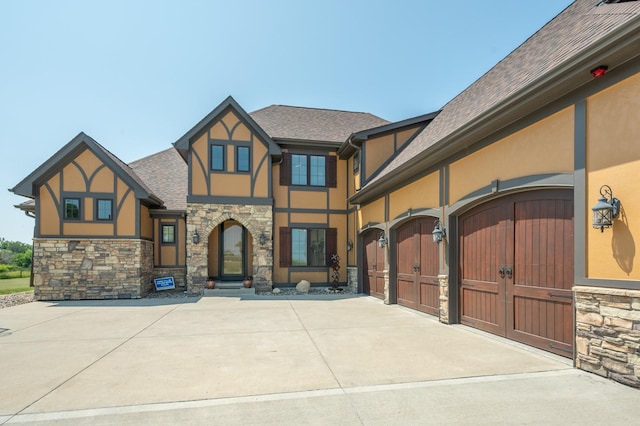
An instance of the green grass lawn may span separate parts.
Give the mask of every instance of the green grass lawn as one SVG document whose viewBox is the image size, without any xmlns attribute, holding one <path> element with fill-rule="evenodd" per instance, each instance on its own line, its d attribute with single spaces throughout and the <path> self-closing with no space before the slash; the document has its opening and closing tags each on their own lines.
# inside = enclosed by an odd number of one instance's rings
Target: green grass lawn
<svg viewBox="0 0 640 426">
<path fill-rule="evenodd" d="M 26 277 L 22 278 L 0 279 L 0 294 L 8 294 L 26 291 L 31 291 L 34 289 L 29 285 L 30 281 L 30 277 Z"/>
</svg>

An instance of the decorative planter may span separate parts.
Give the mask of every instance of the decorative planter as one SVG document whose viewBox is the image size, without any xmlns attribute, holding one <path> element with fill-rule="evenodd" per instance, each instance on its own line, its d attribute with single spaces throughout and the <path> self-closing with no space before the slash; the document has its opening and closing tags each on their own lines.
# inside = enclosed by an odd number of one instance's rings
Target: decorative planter
<svg viewBox="0 0 640 426">
<path fill-rule="evenodd" d="M 243 280 L 243 286 L 246 288 L 251 288 L 252 286 L 252 278 L 247 278 Z"/>
<path fill-rule="evenodd" d="M 210 278 L 206 282 L 206 287 L 209 289 L 214 289 L 215 287 L 215 280 L 214 280 Z"/>
</svg>

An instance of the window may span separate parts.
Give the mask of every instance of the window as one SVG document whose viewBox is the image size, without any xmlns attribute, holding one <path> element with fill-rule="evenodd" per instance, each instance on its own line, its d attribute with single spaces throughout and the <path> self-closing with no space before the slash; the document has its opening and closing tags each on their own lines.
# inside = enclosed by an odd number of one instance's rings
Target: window
<svg viewBox="0 0 640 426">
<path fill-rule="evenodd" d="M 236 169 L 239 172 L 250 172 L 250 151 L 249 147 L 238 146 L 236 150 L 236 162 L 237 160 Z"/>
<path fill-rule="evenodd" d="M 326 171 L 325 160 L 325 156 L 309 156 L 310 164 L 310 184 L 314 186 L 325 186 L 325 177 Z"/>
<path fill-rule="evenodd" d="M 280 181 L 281 185 L 286 186 L 292 185 L 307 186 L 326 187 L 333 188 L 337 187 L 337 157 L 329 155 L 313 155 L 284 153 L 280 169 Z"/>
<path fill-rule="evenodd" d="M 337 232 L 336 228 L 292 228 L 286 227 L 280 229 L 280 266 L 285 267 L 323 267 L 328 265 L 328 259 L 331 255 L 336 253 L 337 245 Z"/>
<path fill-rule="evenodd" d="M 66 219 L 77 220 L 81 218 L 80 210 L 81 204 L 79 198 L 64 198 L 64 218 Z"/>
<path fill-rule="evenodd" d="M 292 266 L 326 266 L 325 241 L 326 229 L 297 229 L 293 228 L 291 233 L 292 243 Z"/>
<path fill-rule="evenodd" d="M 224 154 L 224 145 L 211 145 L 210 166 L 212 171 L 221 171 L 225 170 L 224 165 L 225 161 Z"/>
<path fill-rule="evenodd" d="M 291 181 L 293 185 L 307 185 L 307 155 L 292 155 L 291 158 L 292 165 L 291 176 Z"/>
<path fill-rule="evenodd" d="M 360 151 L 356 151 L 356 152 L 353 157 L 353 172 L 356 173 L 359 171 L 360 165 Z"/>
<path fill-rule="evenodd" d="M 97 220 L 112 220 L 113 217 L 112 200 L 108 199 L 98 199 L 96 204 L 96 216 Z"/>
<path fill-rule="evenodd" d="M 175 225 L 162 225 L 162 243 L 169 244 L 175 243 Z"/>
</svg>

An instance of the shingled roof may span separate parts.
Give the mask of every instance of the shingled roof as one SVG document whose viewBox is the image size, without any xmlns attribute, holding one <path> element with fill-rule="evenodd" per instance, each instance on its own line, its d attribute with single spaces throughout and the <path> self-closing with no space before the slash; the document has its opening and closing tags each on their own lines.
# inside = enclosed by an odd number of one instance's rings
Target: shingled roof
<svg viewBox="0 0 640 426">
<path fill-rule="evenodd" d="M 640 26 L 640 1 L 615 4 L 605 4 L 596 0 L 577 0 L 461 93 L 444 106 L 441 113 L 374 179 L 368 183 L 354 199 L 362 200 L 380 192 L 380 181 L 391 180 L 401 173 L 404 179 L 412 166 L 414 170 L 424 170 L 425 165 L 440 160 L 453 153 L 445 147 L 458 145 L 458 149 L 506 126 L 522 116 L 525 107 L 517 111 L 517 106 L 526 104 L 529 112 L 545 105 L 562 95 L 593 80 L 589 70 L 606 58 L 610 69 L 630 58 L 629 53 L 624 57 L 614 54 L 617 49 L 629 48 L 631 34 L 637 34 Z"/>
<path fill-rule="evenodd" d="M 182 158 L 177 150 L 173 148 L 170 148 L 148 156 L 130 163 L 129 165 L 138 176 L 140 176 L 153 191 L 157 195 L 164 201 L 164 206 L 169 210 L 186 210 L 188 172 L 187 165 Z"/>
<path fill-rule="evenodd" d="M 342 143 L 353 133 L 391 123 L 372 114 L 368 113 L 278 105 L 272 105 L 249 114 L 270 137 L 275 140 L 317 141 Z"/>
</svg>

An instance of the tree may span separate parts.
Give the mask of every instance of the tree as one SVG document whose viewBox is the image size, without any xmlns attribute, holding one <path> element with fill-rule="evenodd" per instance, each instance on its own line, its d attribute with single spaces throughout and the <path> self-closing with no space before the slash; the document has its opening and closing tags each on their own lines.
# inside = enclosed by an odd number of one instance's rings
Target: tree
<svg viewBox="0 0 640 426">
<path fill-rule="evenodd" d="M 31 266 L 32 258 L 32 250 L 29 248 L 28 250 L 22 253 L 18 253 L 14 254 L 10 262 L 20 268 L 25 269 L 29 268 Z"/>
</svg>

